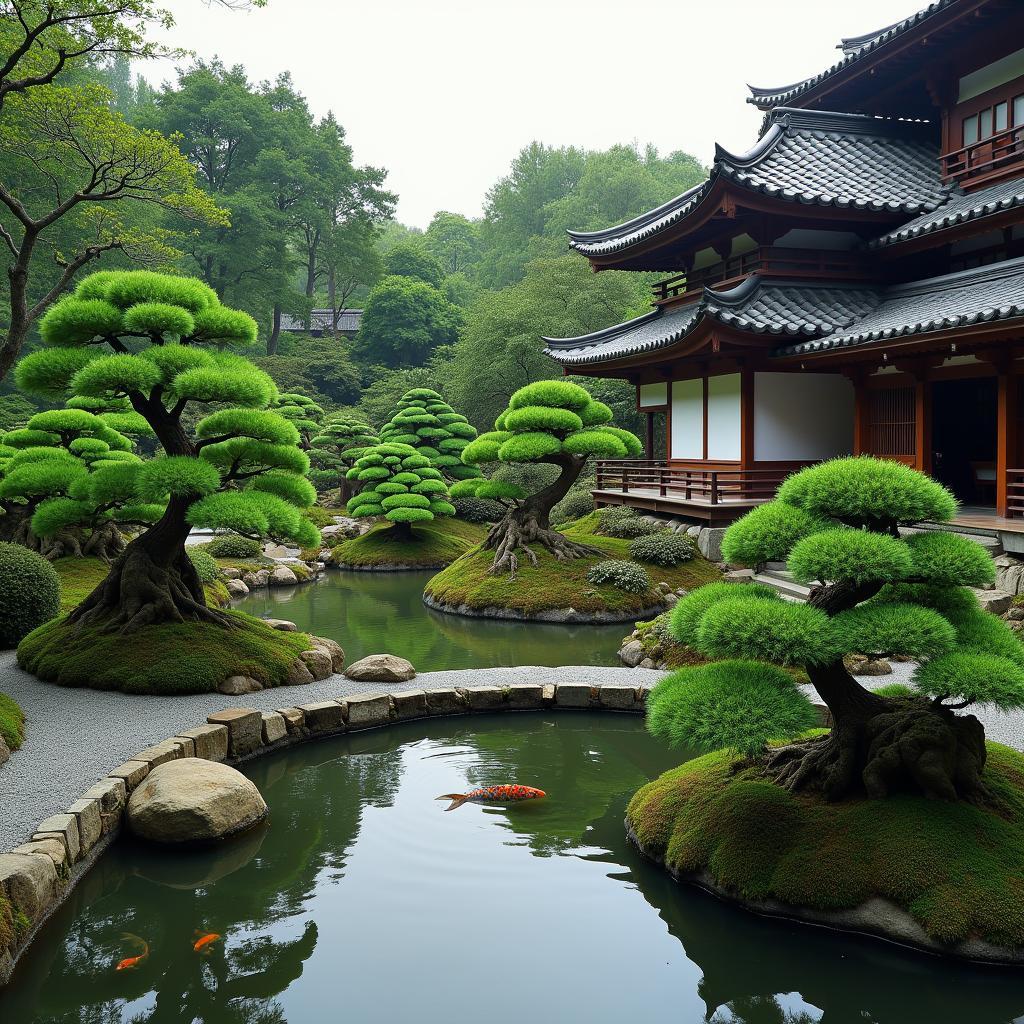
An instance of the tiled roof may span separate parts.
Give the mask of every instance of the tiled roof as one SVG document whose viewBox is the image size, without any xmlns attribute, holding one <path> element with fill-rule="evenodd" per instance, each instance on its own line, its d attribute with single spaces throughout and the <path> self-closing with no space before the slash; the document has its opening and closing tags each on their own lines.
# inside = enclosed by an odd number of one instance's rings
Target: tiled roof
<svg viewBox="0 0 1024 1024">
<path fill-rule="evenodd" d="M 934 211 L 918 216 L 899 228 L 871 241 L 868 247 L 877 248 L 891 245 L 1024 205 L 1024 178 L 1017 178 L 966 194 L 958 189 L 943 206 Z"/>
<path fill-rule="evenodd" d="M 764 335 L 816 337 L 848 326 L 879 302 L 878 292 L 869 288 L 841 288 L 764 281 L 754 275 L 732 290 L 721 292 L 706 288 L 700 301 L 663 311 L 658 309 L 627 323 L 576 338 L 558 339 L 545 338 L 545 353 L 564 365 L 601 362 L 670 346 L 681 340 L 703 321 L 710 319 L 737 329 Z"/>
<path fill-rule="evenodd" d="M 961 0 L 936 0 L 924 9 L 907 18 L 879 31 L 862 36 L 845 39 L 839 44 L 844 53 L 844 58 L 822 72 L 805 80 L 785 86 L 772 88 L 761 88 L 750 86 L 751 95 L 746 101 L 764 109 L 785 105 L 827 79 L 832 77 L 873 51 Z"/>
<path fill-rule="evenodd" d="M 658 233 L 695 210 L 719 178 L 729 179 L 742 187 L 786 202 L 914 215 L 933 210 L 945 201 L 950 191 L 939 178 L 938 150 L 932 125 L 886 120 L 863 115 L 781 109 L 772 112 L 770 127 L 751 151 L 736 156 L 719 147 L 708 180 L 660 207 L 617 226 L 597 232 L 570 232 L 573 247 L 588 256 L 615 253 Z"/>
<path fill-rule="evenodd" d="M 346 308 L 339 311 L 337 328 L 340 333 L 358 331 L 363 313 L 363 309 L 350 309 Z M 333 311 L 329 309 L 315 309 L 310 312 L 310 330 L 328 331 L 332 329 L 333 317 Z M 283 314 L 281 320 L 281 331 L 302 332 L 306 330 L 303 318 Z"/>
<path fill-rule="evenodd" d="M 700 301 L 663 311 L 659 308 L 632 321 L 580 337 L 561 339 L 544 338 L 546 354 L 565 366 L 598 363 L 668 347 L 682 340 L 707 319 L 753 334 L 798 338 L 773 351 L 774 356 L 791 356 L 862 345 L 997 320 L 1024 317 L 1024 257 L 995 265 L 883 289 L 854 285 L 844 286 L 764 280 L 755 274 L 730 291 L 719 292 L 706 288 Z"/>
<path fill-rule="evenodd" d="M 825 337 L 788 346 L 776 351 L 774 355 L 796 355 L 857 346 L 929 332 L 1024 316 L 1024 257 L 994 265 L 889 288 L 882 294 L 881 301 L 873 310 L 846 329 L 840 329 Z"/>
</svg>

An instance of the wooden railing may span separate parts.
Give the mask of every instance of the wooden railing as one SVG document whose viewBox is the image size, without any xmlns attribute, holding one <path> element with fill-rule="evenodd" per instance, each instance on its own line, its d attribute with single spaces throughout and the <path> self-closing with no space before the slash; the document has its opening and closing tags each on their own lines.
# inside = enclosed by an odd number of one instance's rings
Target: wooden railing
<svg viewBox="0 0 1024 1024">
<path fill-rule="evenodd" d="M 979 182 L 1003 175 L 1010 166 L 1017 170 L 1024 162 L 1024 127 L 1016 126 L 1004 130 L 985 139 L 946 154 L 942 156 L 942 171 L 945 181 L 954 180 L 962 184 Z"/>
<path fill-rule="evenodd" d="M 789 471 L 785 470 L 713 469 L 676 467 L 661 461 L 635 460 L 601 460 L 596 464 L 596 490 L 615 490 L 622 493 L 645 492 L 643 496 L 652 496 L 715 505 L 731 501 L 755 501 L 772 499 L 777 488 Z"/>
<path fill-rule="evenodd" d="M 845 280 L 866 280 L 871 278 L 870 268 L 861 254 L 842 251 L 792 249 L 776 247 L 762 247 L 702 268 L 679 274 L 655 283 L 652 287 L 655 304 L 693 296 L 706 286 L 727 286 L 738 282 L 753 273 L 769 273 L 778 277 L 823 278 L 841 277 Z"/>
<path fill-rule="evenodd" d="M 1024 517 L 1024 469 L 1007 469 L 1007 517 Z"/>
</svg>

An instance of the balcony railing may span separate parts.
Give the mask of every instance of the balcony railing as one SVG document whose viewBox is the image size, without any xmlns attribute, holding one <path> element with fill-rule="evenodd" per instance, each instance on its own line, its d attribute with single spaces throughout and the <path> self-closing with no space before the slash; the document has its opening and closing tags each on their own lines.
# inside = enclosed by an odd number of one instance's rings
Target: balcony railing
<svg viewBox="0 0 1024 1024">
<path fill-rule="evenodd" d="M 1007 469 L 1007 517 L 1024 517 L 1024 469 Z"/>
<path fill-rule="evenodd" d="M 945 181 L 955 180 L 961 184 L 974 184 L 1004 175 L 1008 169 L 1019 170 L 1024 166 L 1024 126 L 1014 126 L 982 140 L 942 156 L 942 171 Z"/>
<path fill-rule="evenodd" d="M 753 273 L 763 273 L 778 277 L 821 278 L 852 280 L 870 280 L 872 275 L 870 267 L 861 254 L 844 251 L 806 250 L 775 247 L 762 247 L 705 267 L 676 275 L 653 285 L 654 302 L 658 304 L 686 298 L 697 294 L 706 286 L 722 287 L 736 283 Z"/>
<path fill-rule="evenodd" d="M 642 497 L 654 497 L 691 503 L 717 505 L 736 501 L 753 503 L 770 500 L 789 470 L 715 469 L 676 467 L 661 461 L 635 460 L 601 460 L 596 464 L 596 489 L 632 493 Z"/>
</svg>

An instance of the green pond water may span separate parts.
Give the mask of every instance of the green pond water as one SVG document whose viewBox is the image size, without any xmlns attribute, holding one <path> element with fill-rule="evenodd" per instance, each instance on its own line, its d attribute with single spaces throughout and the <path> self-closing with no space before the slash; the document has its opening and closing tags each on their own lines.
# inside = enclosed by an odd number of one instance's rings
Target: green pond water
<svg viewBox="0 0 1024 1024">
<path fill-rule="evenodd" d="M 679 760 L 646 735 L 638 718 L 590 713 L 528 714 L 429 721 L 307 745 L 263 759 L 247 769 L 271 805 L 270 823 L 216 851 L 159 854 L 124 841 L 111 848 L 44 929 L 0 999 L 0 1022 L 100 1024 L 288 1024 L 422 1022 L 426 1024 L 593 1022 L 800 1024 L 1001 1024 L 1024 1018 L 1024 979 L 1020 972 L 953 964 L 875 941 L 755 917 L 673 881 L 637 853 L 624 837 L 623 812 L 632 791 Z M 448 814 L 437 795 L 512 780 L 546 789 L 548 799 L 505 808 L 468 804 Z M 116 962 L 137 951 L 122 933 L 143 936 L 152 951 L 136 970 L 116 972 Z M 206 957 L 192 951 L 196 931 L 222 934 Z"/>
<path fill-rule="evenodd" d="M 529 665 L 554 667 L 566 665 L 620 665 L 617 653 L 623 639 L 633 628 L 631 623 L 612 625 L 564 625 L 469 618 L 429 610 L 421 601 L 424 587 L 434 571 L 377 573 L 330 570 L 318 582 L 284 588 L 260 588 L 233 606 L 256 617 L 278 617 L 293 620 L 301 630 L 336 640 L 344 647 L 348 664 L 370 654 L 390 653 L 410 660 L 419 671 Z"/>
</svg>

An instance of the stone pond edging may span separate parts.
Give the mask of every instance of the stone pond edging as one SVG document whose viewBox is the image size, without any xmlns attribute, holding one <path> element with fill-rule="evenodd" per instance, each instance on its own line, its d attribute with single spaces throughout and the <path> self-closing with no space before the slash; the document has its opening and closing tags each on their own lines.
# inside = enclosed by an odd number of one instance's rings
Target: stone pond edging
<svg viewBox="0 0 1024 1024">
<path fill-rule="evenodd" d="M 667 603 L 628 612 L 597 611 L 593 612 L 579 611 L 573 608 L 551 609 L 532 614 L 498 606 L 488 606 L 481 608 L 473 608 L 465 604 L 455 605 L 442 602 L 424 592 L 423 603 L 430 609 L 444 613 L 474 618 L 555 623 L 592 624 L 613 624 L 646 620 L 654 617 L 668 609 Z"/>
<path fill-rule="evenodd" d="M 667 865 L 664 857 L 644 847 L 627 818 L 624 823 L 628 838 L 645 857 L 660 866 L 677 882 L 694 885 L 724 901 L 761 916 L 800 922 L 840 932 L 864 935 L 936 955 L 990 965 L 1017 966 L 1024 964 L 1024 948 L 1001 947 L 976 939 L 968 939 L 952 947 L 943 945 L 932 939 L 910 914 L 893 902 L 877 896 L 870 898 L 858 906 L 847 910 L 826 911 L 789 904 L 776 900 L 760 900 L 744 898 L 718 884 L 708 871 L 688 873 L 678 871 Z"/>
<path fill-rule="evenodd" d="M 209 714 L 205 723 L 180 732 L 137 753 L 93 785 L 63 813 L 51 815 L 40 822 L 30 841 L 0 855 L 0 889 L 17 917 L 22 914 L 21 932 L 7 949 L 0 945 L 0 988 L 7 983 L 20 957 L 29 949 L 36 934 L 124 828 L 128 798 L 156 766 L 190 756 L 233 766 L 303 742 L 428 718 L 508 711 L 563 710 L 604 710 L 623 713 L 644 713 L 647 690 L 644 686 L 572 683 L 518 683 L 507 686 L 369 692 L 262 712 L 253 708 L 233 707 Z"/>
</svg>

